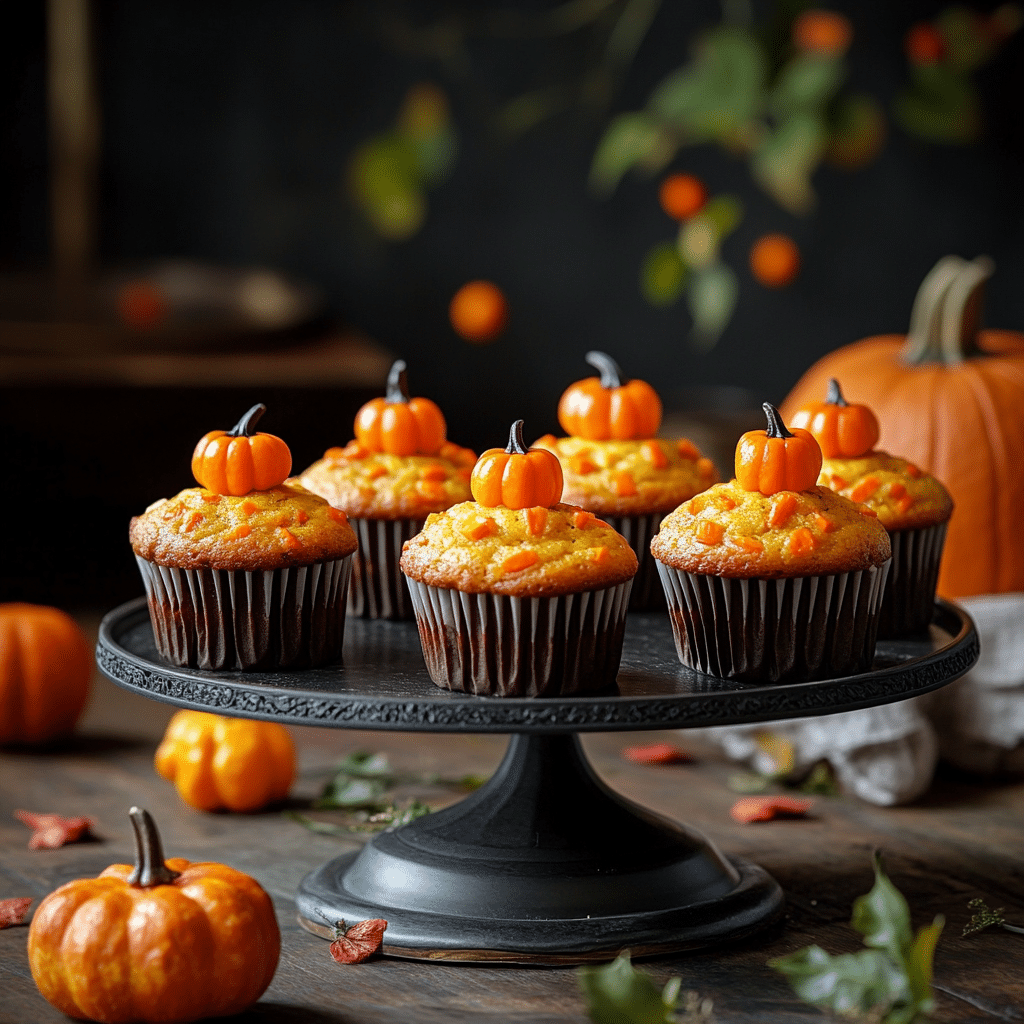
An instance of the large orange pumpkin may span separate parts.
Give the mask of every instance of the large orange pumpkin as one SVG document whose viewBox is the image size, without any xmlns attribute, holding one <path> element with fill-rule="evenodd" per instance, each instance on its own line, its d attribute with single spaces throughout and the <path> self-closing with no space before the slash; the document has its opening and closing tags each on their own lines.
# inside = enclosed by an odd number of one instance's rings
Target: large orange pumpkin
<svg viewBox="0 0 1024 1024">
<path fill-rule="evenodd" d="M 939 593 L 952 598 L 985 593 L 1024 591 L 1024 533 L 1019 522 L 1024 503 L 1024 473 L 1020 464 L 1024 445 L 1024 333 L 1001 330 L 979 330 L 983 287 L 993 268 L 985 257 L 970 262 L 947 256 L 926 277 L 916 297 L 909 334 L 872 337 L 839 349 L 821 359 L 804 374 L 780 408 L 787 421 L 800 406 L 819 399 L 831 377 L 841 380 L 848 400 L 867 404 L 876 412 L 881 428 L 879 448 L 914 462 L 946 484 L 956 506 L 948 530 L 938 584 Z"/>
<path fill-rule="evenodd" d="M 74 620 L 64 612 L 52 607 L 21 603 L 0 604 L 0 744 L 16 743 L 33 744 L 49 741 L 72 732 L 84 706 L 90 690 L 93 655 L 85 636 Z"/>
<path fill-rule="evenodd" d="M 137 865 L 113 864 L 96 877 L 68 882 L 43 899 L 32 919 L 28 941 L 29 966 L 39 990 L 50 1003 L 68 1016 L 113 1024 L 132 1022 L 183 1022 L 237 1014 L 259 998 L 272 979 L 279 958 L 280 934 L 271 899 L 254 879 L 224 864 L 171 858 L 165 864 L 160 839 L 152 819 L 146 810 L 131 808 L 130 815 L 136 838 Z"/>
</svg>

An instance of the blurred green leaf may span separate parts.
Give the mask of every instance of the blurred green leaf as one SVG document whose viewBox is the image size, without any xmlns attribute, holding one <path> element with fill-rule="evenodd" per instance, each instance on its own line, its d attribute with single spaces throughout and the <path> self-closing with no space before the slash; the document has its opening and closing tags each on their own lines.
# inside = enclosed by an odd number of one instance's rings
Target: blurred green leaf
<svg viewBox="0 0 1024 1024">
<path fill-rule="evenodd" d="M 418 161 L 415 148 L 409 140 L 396 132 L 378 134 L 364 142 L 355 152 L 351 160 L 349 177 L 351 191 L 356 201 L 365 206 L 378 202 L 398 192 L 408 191 L 417 187 L 418 175 Z"/>
<path fill-rule="evenodd" d="M 799 53 L 783 65 L 768 95 L 768 108 L 776 118 L 783 118 L 799 111 L 813 111 L 822 108 L 838 91 L 846 75 L 845 65 L 841 58 L 811 53 Z"/>
<path fill-rule="evenodd" d="M 349 810 L 358 809 L 378 809 L 384 805 L 383 798 L 389 786 L 383 781 L 378 779 L 355 779 L 345 776 L 338 776 L 325 786 L 319 798 L 314 801 L 313 806 L 318 809 L 341 808 Z"/>
<path fill-rule="evenodd" d="M 424 184 L 428 186 L 435 186 L 445 180 L 455 163 L 458 151 L 458 136 L 450 126 L 446 125 L 435 133 L 414 139 L 413 144 L 419 175 Z"/>
<path fill-rule="evenodd" d="M 911 947 L 912 937 L 909 909 L 905 899 L 883 872 L 880 856 L 876 853 L 874 860 L 875 883 L 870 891 L 856 900 L 853 906 L 852 927 L 862 934 L 865 945 L 886 951 L 896 963 L 902 963 L 905 953 Z"/>
<path fill-rule="evenodd" d="M 954 144 L 965 144 L 976 138 L 980 127 L 978 94 L 969 78 L 941 63 L 912 66 L 911 85 L 896 98 L 894 112 L 897 120 L 908 132 L 927 141 Z"/>
<path fill-rule="evenodd" d="M 682 293 L 686 274 L 686 269 L 675 246 L 670 243 L 664 243 L 651 249 L 645 258 L 641 270 L 641 290 L 649 303 L 656 306 L 667 306 L 676 301 Z"/>
<path fill-rule="evenodd" d="M 990 59 L 996 49 L 996 41 L 979 13 L 963 6 L 949 6 L 940 11 L 936 20 L 936 26 L 942 38 L 945 51 L 944 62 L 956 71 L 969 72 L 981 66 Z"/>
<path fill-rule="evenodd" d="M 693 320 L 692 338 L 695 345 L 702 350 L 708 350 L 713 347 L 732 317 L 738 299 L 739 287 L 736 275 L 727 265 L 715 262 L 700 268 L 691 275 L 687 292 L 687 301 Z"/>
<path fill-rule="evenodd" d="M 865 94 L 841 95 L 834 105 L 829 120 L 829 136 L 826 148 L 826 158 L 831 164 L 846 169 L 856 169 L 868 163 L 877 155 L 885 141 L 886 129 L 885 116 L 878 102 L 871 96 Z"/>
<path fill-rule="evenodd" d="M 933 1009 L 932 982 L 934 952 L 944 924 L 944 918 L 940 915 L 935 918 L 932 924 L 919 929 L 908 952 L 906 960 L 906 972 L 914 1004 L 917 1008 L 926 1013 Z"/>
<path fill-rule="evenodd" d="M 787 118 L 763 138 L 752 160 L 752 168 L 756 181 L 785 208 L 796 214 L 807 213 L 814 204 L 814 195 L 809 178 L 820 161 L 827 136 L 822 118 L 805 114 L 797 114 Z"/>
<path fill-rule="evenodd" d="M 732 233 L 742 220 L 743 214 L 743 205 L 737 197 L 729 195 L 720 195 L 714 197 L 707 202 L 701 211 L 702 215 L 710 221 L 714 228 L 719 242 Z"/>
<path fill-rule="evenodd" d="M 606 196 L 612 193 L 625 173 L 638 164 L 654 165 L 667 159 L 669 155 L 660 127 L 650 115 L 642 112 L 622 114 L 613 119 L 600 141 L 591 166 L 589 179 L 590 187 L 597 195 Z"/>
<path fill-rule="evenodd" d="M 382 752 L 374 752 L 358 750 L 349 754 L 335 766 L 335 772 L 357 777 L 366 777 L 370 778 L 385 777 L 392 778 L 394 775 L 386 754 Z"/>
<path fill-rule="evenodd" d="M 719 254 L 719 236 L 713 221 L 702 212 L 680 224 L 677 242 L 678 253 L 684 263 L 695 270 L 717 261 Z"/>
<path fill-rule="evenodd" d="M 587 1004 L 588 1015 L 594 1024 L 673 1024 L 675 1018 L 673 1014 L 680 986 L 671 979 L 661 992 L 649 975 L 633 967 L 628 953 L 624 953 L 610 963 L 600 967 L 582 967 L 577 972 L 578 982 Z"/>
</svg>

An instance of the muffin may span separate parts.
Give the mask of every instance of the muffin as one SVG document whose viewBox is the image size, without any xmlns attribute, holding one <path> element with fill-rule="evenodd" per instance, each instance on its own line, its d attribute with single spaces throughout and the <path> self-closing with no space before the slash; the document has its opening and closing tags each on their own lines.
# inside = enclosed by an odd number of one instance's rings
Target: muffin
<svg viewBox="0 0 1024 1024">
<path fill-rule="evenodd" d="M 874 448 L 880 436 L 878 421 L 870 407 L 846 402 L 836 379 L 830 382 L 825 402 L 806 405 L 793 414 L 792 425 L 807 428 L 818 441 L 824 457 L 818 483 L 871 508 L 890 535 L 893 559 L 885 590 L 879 626 L 879 637 L 893 637 L 925 629 L 931 621 L 946 529 L 953 510 L 952 498 L 941 482 L 912 463 Z"/>
<path fill-rule="evenodd" d="M 564 483 L 563 500 L 599 515 L 628 539 L 641 563 L 631 591 L 630 608 L 636 610 L 664 607 L 664 597 L 648 546 L 663 516 L 687 499 L 711 486 L 719 478 L 712 463 L 688 439 L 670 440 L 655 437 L 661 422 L 662 405 L 652 386 L 638 379 L 623 383 L 618 365 L 604 353 L 591 351 L 585 357 L 602 375 L 575 383 L 563 393 L 558 410 L 558 420 L 569 436 L 560 438 L 548 434 L 534 443 L 556 454 L 562 466 Z"/>
<path fill-rule="evenodd" d="M 890 561 L 890 538 L 872 510 L 815 484 L 821 463 L 820 449 L 807 430 L 787 430 L 773 407 L 765 403 L 769 430 L 744 433 L 736 448 L 736 479 L 713 486 L 667 516 L 651 546 L 665 590 L 679 659 L 703 673 L 749 682 L 791 682 L 839 676 L 867 669 L 872 663 L 884 582 Z"/>
<path fill-rule="evenodd" d="M 175 664 L 211 670 L 259 671 L 302 668 L 330 663 L 341 657 L 347 588 L 357 539 L 344 514 L 288 477 L 291 455 L 282 439 L 251 431 L 266 407 L 258 405 L 249 410 L 232 432 L 212 431 L 198 443 L 191 465 L 200 487 L 189 488 L 168 499 L 161 499 L 131 521 L 129 537 L 146 589 L 157 649 L 163 658 Z"/>
<path fill-rule="evenodd" d="M 386 395 L 362 406 L 355 420 L 355 439 L 343 448 L 333 447 L 300 475 L 301 484 L 347 514 L 360 543 L 354 561 L 348 601 L 348 614 L 367 618 L 410 619 L 413 615 L 408 589 L 397 566 L 403 544 L 421 529 L 427 516 L 470 498 L 469 478 L 476 457 L 473 452 L 445 440 L 446 427 L 442 411 L 429 399 L 408 397 L 405 362 L 395 361 L 389 375 Z"/>
<path fill-rule="evenodd" d="M 486 451 L 474 468 L 472 482 L 474 499 L 429 516 L 422 531 L 405 544 L 400 567 L 408 580 L 427 668 L 436 685 L 453 690 L 490 696 L 543 697 L 605 690 L 614 683 L 620 660 L 630 585 L 637 570 L 637 558 L 625 539 L 606 523 L 577 506 L 561 503 L 561 472 L 557 458 L 543 449 L 525 449 L 520 420 L 512 426 L 508 448 Z"/>
</svg>

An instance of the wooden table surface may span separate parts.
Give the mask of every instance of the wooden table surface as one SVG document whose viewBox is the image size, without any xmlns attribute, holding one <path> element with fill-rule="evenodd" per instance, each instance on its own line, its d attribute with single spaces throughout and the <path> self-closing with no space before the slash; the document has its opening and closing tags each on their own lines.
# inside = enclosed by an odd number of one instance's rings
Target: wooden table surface
<svg viewBox="0 0 1024 1024">
<path fill-rule="evenodd" d="M 621 759 L 622 746 L 665 739 L 687 745 L 683 734 L 590 734 L 583 741 L 591 761 L 611 787 L 642 804 L 701 830 L 726 852 L 751 859 L 771 872 L 787 894 L 785 923 L 738 945 L 649 961 L 642 966 L 660 983 L 677 974 L 687 989 L 712 1000 L 717 1024 L 785 1024 L 824 1018 L 795 999 L 786 981 L 764 965 L 767 960 L 815 942 L 834 954 L 860 949 L 859 936 L 848 926 L 852 901 L 872 885 L 871 853 L 881 848 L 888 874 L 909 900 L 915 928 L 944 913 L 947 922 L 935 956 L 936 1019 L 948 1022 L 1024 1021 L 1024 938 L 995 928 L 962 939 L 971 899 L 979 896 L 1017 923 L 1024 923 L 1024 782 L 985 783 L 943 773 L 923 800 L 909 808 L 881 809 L 848 798 L 817 797 L 809 819 L 739 826 L 727 814 L 737 796 L 726 784 L 735 768 L 705 756 L 698 764 L 643 768 Z M 273 896 L 283 937 L 282 957 L 274 981 L 260 1002 L 234 1020 L 305 1024 L 500 1024 L 585 1024 L 587 1019 L 573 968 L 495 967 L 422 963 L 380 958 L 361 965 L 340 967 L 330 958 L 326 942 L 298 928 L 292 897 L 304 874 L 363 840 L 312 834 L 276 809 L 252 815 L 206 814 L 190 810 L 152 769 L 152 752 L 173 709 L 120 690 L 99 677 L 76 739 L 55 753 L 0 751 L 0 897 L 44 895 L 70 879 L 95 875 L 109 864 L 133 859 L 127 810 L 133 803 L 150 809 L 162 829 L 166 855 L 222 861 L 253 875 Z M 383 733 L 294 728 L 302 773 L 292 792 L 291 807 L 305 806 L 338 760 L 352 750 L 385 751 L 396 768 L 452 776 L 493 771 L 506 747 L 504 737 Z M 0 1023 L 37 1024 L 67 1020 L 39 996 L 27 967 L 25 926 L 0 930 Z M 29 851 L 27 829 L 11 815 L 16 808 L 93 817 L 98 840 L 51 851 Z M 439 807 L 456 797 L 440 788 L 409 789 Z M 94 632 L 99 617 L 84 616 L 83 623 Z"/>
</svg>

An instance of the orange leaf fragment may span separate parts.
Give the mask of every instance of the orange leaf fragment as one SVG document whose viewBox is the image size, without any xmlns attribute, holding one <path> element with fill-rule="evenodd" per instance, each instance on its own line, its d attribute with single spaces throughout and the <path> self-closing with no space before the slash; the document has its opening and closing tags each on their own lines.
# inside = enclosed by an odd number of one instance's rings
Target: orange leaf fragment
<svg viewBox="0 0 1024 1024">
<path fill-rule="evenodd" d="M 629 496 L 637 494 L 637 488 L 632 474 L 626 471 L 621 471 L 615 474 L 614 481 L 614 486 L 616 493 L 620 496 Z"/>
<path fill-rule="evenodd" d="M 526 513 L 528 529 L 531 535 L 539 536 L 543 533 L 548 519 L 548 509 L 542 506 L 537 506 L 526 509 Z"/>
<path fill-rule="evenodd" d="M 876 476 L 872 475 L 865 478 L 854 487 L 850 494 L 850 498 L 856 502 L 863 502 L 870 498 L 878 489 L 881 483 Z"/>
<path fill-rule="evenodd" d="M 796 509 L 798 504 L 797 496 L 791 491 L 782 491 L 774 496 L 771 505 L 771 510 L 768 521 L 771 527 L 782 527 Z"/>
<path fill-rule="evenodd" d="M 656 469 L 665 469 L 669 464 L 668 458 L 660 444 L 655 440 L 647 440 L 641 445 L 641 449 L 644 456 L 651 464 Z"/>
<path fill-rule="evenodd" d="M 655 765 L 693 763 L 696 759 L 692 754 L 683 748 L 663 741 L 663 743 L 626 747 L 621 750 L 621 757 L 636 764 Z"/>
<path fill-rule="evenodd" d="M 700 458 L 700 452 L 690 440 L 684 438 L 677 441 L 677 450 L 680 457 L 688 460 L 695 461 Z"/>
<path fill-rule="evenodd" d="M 29 908 L 34 901 L 34 897 L 13 897 L 0 900 L 0 929 L 22 924 Z"/>
<path fill-rule="evenodd" d="M 509 573 L 521 571 L 535 564 L 539 561 L 539 557 L 537 553 L 531 550 L 522 550 L 511 555 L 504 560 L 501 565 L 501 573 Z"/>
<path fill-rule="evenodd" d="M 468 539 L 473 541 L 480 540 L 497 532 L 498 528 L 493 518 L 488 517 L 480 517 L 463 522 L 460 528 L 460 532 Z"/>
<path fill-rule="evenodd" d="M 703 520 L 697 524 L 696 535 L 696 539 L 701 543 L 708 545 L 718 545 L 722 540 L 725 533 L 724 527 L 720 524 L 711 520 Z"/>
<path fill-rule="evenodd" d="M 347 928 L 344 921 L 339 922 L 334 930 L 336 937 L 329 947 L 332 958 L 337 962 L 343 964 L 354 964 L 363 962 L 381 950 L 383 939 L 383 935 L 388 923 L 383 919 L 369 919 L 357 923 Z"/>
<path fill-rule="evenodd" d="M 814 800 L 778 795 L 754 796 L 741 798 L 730 808 L 730 816 L 739 823 L 749 823 L 772 820 L 778 818 L 795 818 L 805 816 Z"/>
<path fill-rule="evenodd" d="M 28 849 L 57 849 L 66 844 L 78 841 L 88 833 L 93 823 L 88 817 L 65 817 L 55 814 L 16 810 L 13 816 L 33 830 L 33 835 L 29 838 Z"/>
</svg>

